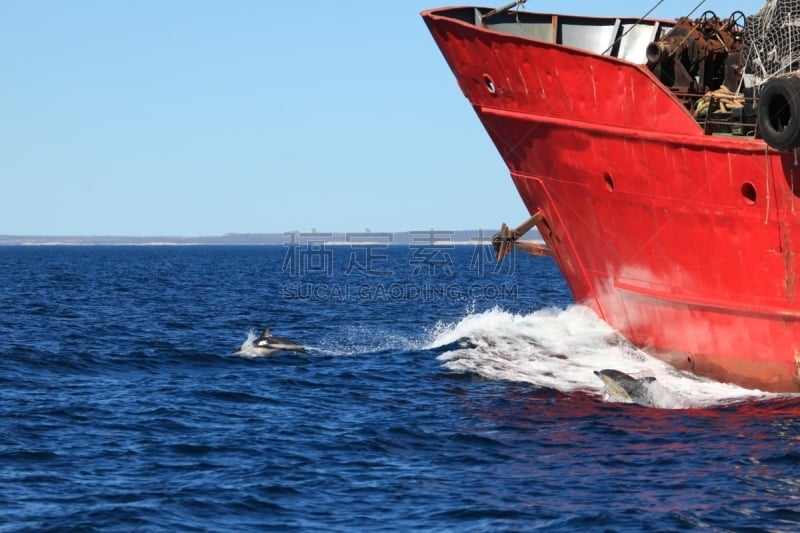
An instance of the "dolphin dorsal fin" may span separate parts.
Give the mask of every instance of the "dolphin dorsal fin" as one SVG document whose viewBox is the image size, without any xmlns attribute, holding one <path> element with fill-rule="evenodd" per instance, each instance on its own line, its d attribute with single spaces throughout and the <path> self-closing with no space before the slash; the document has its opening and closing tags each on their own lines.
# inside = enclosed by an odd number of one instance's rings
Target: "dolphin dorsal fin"
<svg viewBox="0 0 800 533">
<path fill-rule="evenodd" d="M 268 326 L 266 326 L 262 334 L 261 333 L 261 337 L 269 337 L 270 335 L 270 327 Z"/>
</svg>

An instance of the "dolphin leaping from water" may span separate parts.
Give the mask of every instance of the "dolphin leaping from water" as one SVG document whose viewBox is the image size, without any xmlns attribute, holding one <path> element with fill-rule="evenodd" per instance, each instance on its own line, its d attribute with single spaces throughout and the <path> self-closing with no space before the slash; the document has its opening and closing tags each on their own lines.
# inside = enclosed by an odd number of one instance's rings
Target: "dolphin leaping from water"
<svg viewBox="0 0 800 533">
<path fill-rule="evenodd" d="M 655 402 L 649 384 L 656 380 L 654 377 L 635 378 L 621 371 L 610 369 L 599 370 L 594 372 L 604 383 L 607 388 L 603 399 L 607 400 L 611 397 L 625 402 L 636 403 L 645 406 L 655 407 Z"/>
<path fill-rule="evenodd" d="M 281 351 L 288 351 L 305 353 L 306 349 L 302 346 L 289 339 L 270 335 L 270 326 L 267 326 L 259 338 L 246 342 L 233 354 L 240 355 L 269 355 Z"/>
</svg>

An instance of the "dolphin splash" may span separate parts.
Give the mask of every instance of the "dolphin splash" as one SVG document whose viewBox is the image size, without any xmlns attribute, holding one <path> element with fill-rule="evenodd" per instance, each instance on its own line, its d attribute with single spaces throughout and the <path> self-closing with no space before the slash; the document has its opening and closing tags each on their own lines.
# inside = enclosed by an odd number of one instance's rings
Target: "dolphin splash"
<svg viewBox="0 0 800 533">
<path fill-rule="evenodd" d="M 251 341 L 248 339 L 237 351 L 233 352 L 236 355 L 270 355 L 277 352 L 286 351 L 305 353 L 306 349 L 301 345 L 289 339 L 270 335 L 270 328 L 268 325 L 264 330 L 261 336 Z"/>
</svg>

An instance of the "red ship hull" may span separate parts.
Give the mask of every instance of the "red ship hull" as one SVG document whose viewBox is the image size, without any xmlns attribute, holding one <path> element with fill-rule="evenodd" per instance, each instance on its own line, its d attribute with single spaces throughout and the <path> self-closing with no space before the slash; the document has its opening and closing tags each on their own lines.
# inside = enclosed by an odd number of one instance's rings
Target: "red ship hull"
<svg viewBox="0 0 800 533">
<path fill-rule="evenodd" d="M 643 65 L 543 40 L 493 30 L 468 21 L 468 8 L 425 11 L 422 15 L 464 92 L 500 153 L 529 212 L 544 215 L 539 230 L 558 263 L 576 300 L 589 306 L 630 341 L 682 369 L 748 387 L 781 392 L 800 391 L 800 281 L 797 274 L 800 249 L 800 189 L 793 188 L 796 177 L 800 188 L 800 162 L 794 153 L 771 150 L 764 142 L 755 138 L 708 135 L 676 97 Z"/>
</svg>

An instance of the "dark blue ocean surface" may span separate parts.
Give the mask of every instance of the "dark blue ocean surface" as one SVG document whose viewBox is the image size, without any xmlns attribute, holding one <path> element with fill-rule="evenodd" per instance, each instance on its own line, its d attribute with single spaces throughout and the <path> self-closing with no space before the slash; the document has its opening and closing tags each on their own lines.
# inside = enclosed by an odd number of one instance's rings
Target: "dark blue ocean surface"
<svg viewBox="0 0 800 533">
<path fill-rule="evenodd" d="M 694 529 L 795 531 L 800 525 L 800 399 L 761 394 L 679 374 L 624 343 L 587 309 L 575 305 L 551 258 L 521 256 L 498 267 L 487 248 L 471 246 L 354 246 L 302 245 L 251 247 L 0 247 L 0 531 L 258 531 L 262 530 L 657 531 Z M 602 385 L 591 370 L 608 367 L 658 376 L 662 408 L 604 402 Z M 231 355 L 268 324 L 276 334 L 304 344 L 309 352 L 256 357 Z"/>
</svg>

